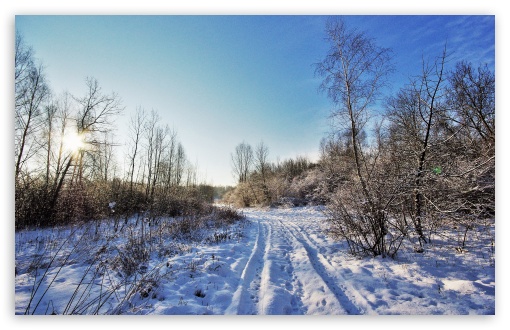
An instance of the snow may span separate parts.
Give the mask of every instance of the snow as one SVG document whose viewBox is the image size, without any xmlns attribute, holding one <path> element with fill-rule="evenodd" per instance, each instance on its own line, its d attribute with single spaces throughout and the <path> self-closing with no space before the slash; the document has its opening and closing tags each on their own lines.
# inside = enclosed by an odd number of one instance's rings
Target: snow
<svg viewBox="0 0 510 330">
<path fill-rule="evenodd" d="M 129 277 L 113 266 L 115 258 L 127 243 L 129 230 L 115 233 L 107 223 L 102 225 L 107 238 L 93 241 L 94 228 L 62 228 L 16 232 L 15 314 L 24 314 L 34 287 L 34 274 L 38 273 L 36 281 L 44 278 L 29 309 L 37 314 L 64 313 L 198 315 L 258 314 L 299 315 L 303 314 L 324 315 L 378 315 L 382 314 L 419 315 L 441 314 L 460 315 L 476 314 L 495 315 L 495 271 L 494 250 L 490 239 L 494 237 L 494 228 L 472 232 L 472 243 L 461 254 L 457 249 L 455 232 L 444 236 L 434 236 L 424 253 L 414 253 L 412 243 L 403 247 L 396 259 L 378 257 L 374 258 L 356 258 L 348 254 L 344 243 L 336 241 L 327 235 L 327 228 L 320 206 L 280 209 L 244 209 L 247 220 L 227 229 L 220 229 L 215 233 L 226 232 L 231 238 L 217 242 L 210 239 L 212 233 L 199 233 L 195 242 L 182 238 L 160 242 L 157 249 L 151 251 L 150 258 Z M 40 257 L 44 266 L 33 269 Z M 48 257 L 57 254 L 53 261 Z M 153 234 L 156 238 L 157 227 Z"/>
</svg>

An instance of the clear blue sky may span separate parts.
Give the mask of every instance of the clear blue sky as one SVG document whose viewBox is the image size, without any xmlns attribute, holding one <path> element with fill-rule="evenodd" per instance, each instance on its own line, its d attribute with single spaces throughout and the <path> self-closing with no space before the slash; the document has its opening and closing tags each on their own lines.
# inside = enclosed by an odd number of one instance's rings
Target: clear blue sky
<svg viewBox="0 0 510 330">
<path fill-rule="evenodd" d="M 271 161 L 301 155 L 316 157 L 320 141 L 329 131 L 327 117 L 332 105 L 326 96 L 316 92 L 321 80 L 314 76 L 313 65 L 325 56 L 328 46 L 324 40 L 325 16 L 263 16 L 16 16 L 15 26 L 45 66 L 50 85 L 56 94 L 66 90 L 77 96 L 84 94 L 86 76 L 96 77 L 105 92 L 116 91 L 120 96 L 126 109 L 123 117 L 118 120 L 117 138 L 124 140 L 129 116 L 138 107 L 157 110 L 165 123 L 176 130 L 191 162 L 197 163 L 202 178 L 213 184 L 234 184 L 230 163 L 230 154 L 239 142 L 246 141 L 254 146 L 262 140 L 269 148 Z M 347 25 L 363 30 L 380 45 L 393 49 L 397 72 L 391 77 L 394 92 L 421 69 L 422 58 L 431 59 L 440 54 L 447 41 L 452 64 L 461 59 L 477 64 L 486 63 L 494 69 L 495 61 L 495 16 L 345 16 Z M 122 168 L 124 158 L 121 149 L 117 159 Z"/>
</svg>

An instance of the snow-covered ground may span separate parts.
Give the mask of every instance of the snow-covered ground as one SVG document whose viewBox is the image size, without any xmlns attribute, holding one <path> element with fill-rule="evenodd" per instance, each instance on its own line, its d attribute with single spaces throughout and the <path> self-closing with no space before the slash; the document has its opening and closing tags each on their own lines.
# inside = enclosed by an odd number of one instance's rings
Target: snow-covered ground
<svg viewBox="0 0 510 330">
<path fill-rule="evenodd" d="M 150 254 L 150 258 L 129 277 L 122 272 L 112 256 L 120 257 L 124 253 L 138 251 L 126 249 L 126 236 L 111 233 L 105 240 L 95 242 L 85 229 L 66 243 L 70 228 L 16 233 L 15 314 L 24 314 L 31 296 L 35 296 L 28 309 L 29 313 L 42 314 L 84 313 L 91 314 L 317 314 L 495 314 L 495 290 L 494 227 L 472 231 L 464 251 L 457 251 L 459 237 L 454 234 L 442 237 L 435 236 L 424 253 L 415 253 L 411 246 L 404 246 L 396 259 L 378 257 L 358 259 L 348 254 L 344 245 L 326 236 L 327 228 L 319 206 L 284 209 L 244 209 L 247 220 L 229 228 L 202 234 L 200 243 L 186 244 L 185 240 L 159 242 Z M 43 251 L 57 253 L 55 260 L 37 261 Z M 155 230 L 151 235 L 153 240 L 159 239 Z M 42 277 L 42 283 L 32 295 Z M 36 270 L 34 265 L 44 266 Z"/>
</svg>

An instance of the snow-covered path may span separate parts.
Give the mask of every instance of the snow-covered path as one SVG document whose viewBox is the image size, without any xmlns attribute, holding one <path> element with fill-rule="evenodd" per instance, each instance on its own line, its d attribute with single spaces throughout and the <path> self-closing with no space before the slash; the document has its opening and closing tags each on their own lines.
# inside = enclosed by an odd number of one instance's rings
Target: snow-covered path
<svg viewBox="0 0 510 330">
<path fill-rule="evenodd" d="M 305 216 L 286 217 L 282 222 L 282 215 L 266 212 L 254 212 L 249 215 L 250 219 L 257 223 L 256 243 L 242 273 L 239 285 L 233 296 L 232 302 L 225 312 L 229 314 L 358 314 L 362 312 L 347 296 L 344 291 L 338 283 L 340 279 L 335 277 L 335 270 L 311 240 L 310 235 L 306 230 L 306 220 Z"/>
<path fill-rule="evenodd" d="M 316 208 L 295 208 L 266 210 L 248 209 L 244 211 L 250 221 L 256 225 L 256 231 L 252 232 L 253 244 L 231 302 L 225 313 L 232 314 L 391 314 L 494 314 L 494 296 L 495 292 L 494 269 L 486 255 L 480 249 L 471 255 L 457 255 L 453 247 L 447 250 L 447 245 L 430 246 L 430 254 L 414 254 L 403 248 L 400 260 L 377 258 L 357 259 L 349 255 L 344 246 L 326 235 L 327 227 L 321 212 Z M 480 241 L 482 249 L 488 249 Z"/>
<path fill-rule="evenodd" d="M 216 243 L 194 244 L 177 243 L 183 252 L 173 255 L 165 255 L 164 250 L 153 254 L 147 265 L 150 274 L 156 274 L 154 282 L 148 281 L 130 298 L 129 303 L 120 305 L 125 295 L 122 287 L 104 303 L 100 313 L 142 314 L 277 314 L 281 315 L 304 314 L 352 315 L 381 314 L 495 314 L 495 269 L 494 264 L 493 227 L 469 233 L 474 237 L 464 253 L 458 253 L 455 233 L 448 239 L 437 239 L 427 247 L 426 253 L 414 253 L 412 246 L 402 247 L 397 259 L 377 257 L 360 259 L 348 254 L 345 244 L 334 240 L 327 235 L 327 225 L 319 206 L 288 209 L 243 209 L 247 221 L 241 224 L 240 236 Z M 48 271 L 54 281 L 36 313 L 54 311 L 58 314 L 66 310 L 66 305 L 84 271 L 90 267 L 84 259 Z M 23 314 L 32 291 L 33 278 L 25 273 L 16 276 L 16 313 Z M 91 300 L 103 286 L 96 278 L 97 287 L 89 287 Z M 31 260 L 29 254 L 21 249 L 17 258 Z M 122 283 L 122 277 L 108 277 L 113 282 Z"/>
</svg>

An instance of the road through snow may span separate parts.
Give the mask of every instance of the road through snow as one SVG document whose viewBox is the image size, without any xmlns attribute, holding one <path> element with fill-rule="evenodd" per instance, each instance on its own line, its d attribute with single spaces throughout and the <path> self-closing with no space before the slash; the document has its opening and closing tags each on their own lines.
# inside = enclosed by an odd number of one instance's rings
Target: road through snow
<svg viewBox="0 0 510 330">
<path fill-rule="evenodd" d="M 246 259 L 239 282 L 226 313 L 231 314 L 326 314 L 330 315 L 417 314 L 495 314 L 495 295 L 494 264 L 489 257 L 491 233 L 480 235 L 468 253 L 456 254 L 455 238 L 431 242 L 426 253 L 420 254 L 414 253 L 412 245 L 403 247 L 397 259 L 377 257 L 360 259 L 348 254 L 345 244 L 334 240 L 327 235 L 327 225 L 319 206 L 283 209 L 243 209 L 249 221 L 256 225 L 254 230 L 248 235 L 254 243 L 251 247 L 250 257 Z"/>
<path fill-rule="evenodd" d="M 361 314 L 368 311 L 357 306 L 342 285 L 344 281 L 312 240 L 311 235 L 320 233 L 307 232 L 309 228 L 318 231 L 317 217 L 311 217 L 308 212 L 292 212 L 292 216 L 288 216 L 285 210 L 266 212 L 246 210 L 247 218 L 257 224 L 256 239 L 250 257 L 247 261 L 230 305 L 226 310 L 226 314 Z"/>
</svg>

